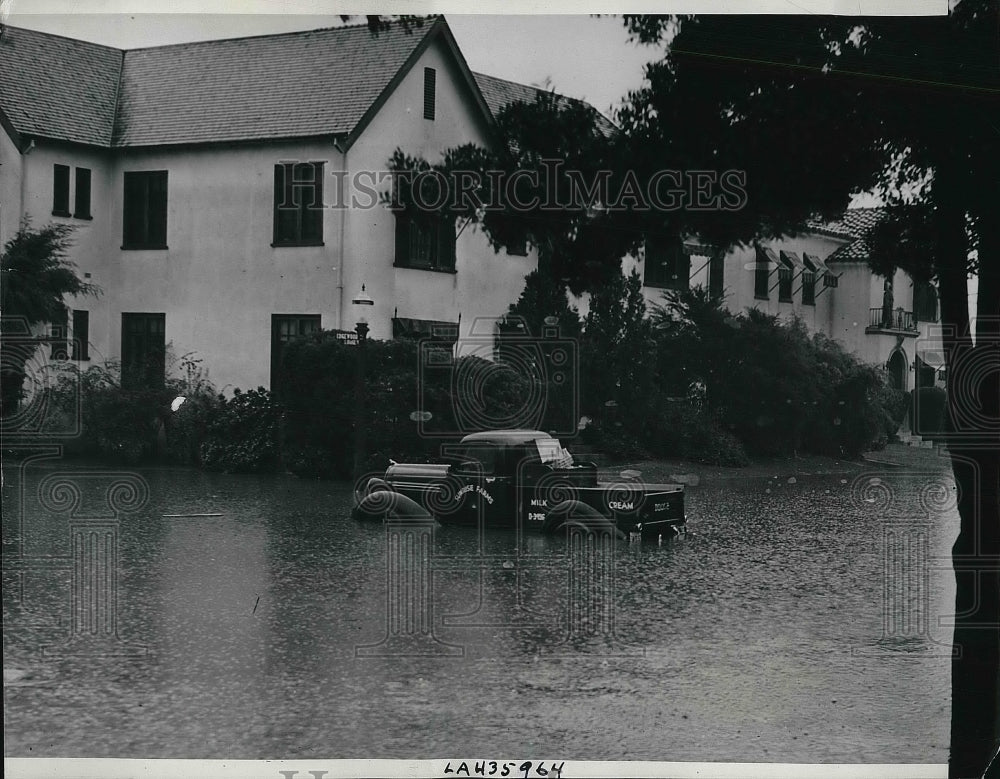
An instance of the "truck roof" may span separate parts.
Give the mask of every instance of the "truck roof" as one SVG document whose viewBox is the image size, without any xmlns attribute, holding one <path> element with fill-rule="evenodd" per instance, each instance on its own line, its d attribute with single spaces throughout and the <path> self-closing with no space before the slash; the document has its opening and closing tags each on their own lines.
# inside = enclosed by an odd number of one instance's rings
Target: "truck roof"
<svg viewBox="0 0 1000 779">
<path fill-rule="evenodd" d="M 508 445 L 519 445 L 543 438 L 551 438 L 551 435 L 542 431 L 526 429 L 509 429 L 505 430 L 485 431 L 471 434 L 464 437 L 461 443 L 480 442 Z"/>
</svg>

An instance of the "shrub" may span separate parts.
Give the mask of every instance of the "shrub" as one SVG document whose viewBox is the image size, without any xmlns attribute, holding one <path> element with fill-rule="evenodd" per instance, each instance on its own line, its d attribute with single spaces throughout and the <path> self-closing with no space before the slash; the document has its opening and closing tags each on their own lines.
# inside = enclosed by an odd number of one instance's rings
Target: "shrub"
<svg viewBox="0 0 1000 779">
<path fill-rule="evenodd" d="M 168 351 L 168 363 L 173 368 L 180 364 L 183 376 L 169 375 L 161 387 L 122 387 L 120 362 L 113 360 L 93 365 L 81 372 L 73 363 L 61 367 L 56 384 L 50 392 L 56 418 L 52 424 L 65 428 L 68 415 L 79 414 L 80 436 L 66 442 L 66 453 L 118 462 L 132 463 L 157 457 L 184 464 L 197 464 L 199 446 L 208 420 L 216 406 L 214 394 L 200 367 L 200 362 L 189 353 L 177 360 L 171 358 Z M 186 400 L 175 412 L 170 405 L 179 396 Z"/>
<path fill-rule="evenodd" d="M 650 418 L 646 427 L 646 446 L 654 456 L 664 458 L 683 458 L 714 465 L 733 466 L 743 466 L 750 463 L 745 451 L 737 436 L 723 428 L 711 414 L 694 401 L 666 401 Z"/>
<path fill-rule="evenodd" d="M 280 464 L 279 433 L 281 418 L 281 409 L 268 391 L 262 387 L 245 392 L 236 389 L 232 398 L 227 399 L 220 395 L 218 399 L 218 405 L 207 428 L 205 441 L 201 444 L 200 451 L 201 460 L 207 468 L 229 472 L 256 473 L 275 471 Z"/>
<path fill-rule="evenodd" d="M 475 428 L 525 426 L 529 421 L 518 417 L 518 413 L 533 390 L 530 379 L 505 366 L 470 355 L 453 360 L 448 344 L 432 360 L 426 353 L 424 369 L 420 370 L 418 344 L 408 341 L 370 341 L 365 344 L 365 368 L 366 470 L 383 469 L 389 460 L 430 461 L 441 458 L 441 444 Z M 286 413 L 282 440 L 286 467 L 299 476 L 345 478 L 351 476 L 355 446 L 357 360 L 359 347 L 343 344 L 332 333 L 319 333 L 286 346 L 280 379 L 281 395 Z M 419 423 L 413 412 L 428 412 L 430 417 Z"/>
</svg>

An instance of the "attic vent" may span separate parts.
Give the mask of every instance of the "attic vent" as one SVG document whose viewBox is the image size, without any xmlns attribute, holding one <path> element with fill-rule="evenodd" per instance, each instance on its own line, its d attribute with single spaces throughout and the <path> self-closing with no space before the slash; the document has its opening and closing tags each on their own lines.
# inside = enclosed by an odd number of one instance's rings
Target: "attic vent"
<svg viewBox="0 0 1000 779">
<path fill-rule="evenodd" d="M 434 68 L 426 67 L 424 70 L 424 104 L 423 115 L 425 119 L 431 120 L 435 120 L 436 72 Z"/>
</svg>

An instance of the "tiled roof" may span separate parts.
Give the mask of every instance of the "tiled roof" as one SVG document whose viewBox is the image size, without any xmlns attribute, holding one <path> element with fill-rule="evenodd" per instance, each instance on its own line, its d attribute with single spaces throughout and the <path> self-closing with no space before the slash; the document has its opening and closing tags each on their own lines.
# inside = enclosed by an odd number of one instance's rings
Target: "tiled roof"
<svg viewBox="0 0 1000 779">
<path fill-rule="evenodd" d="M 433 27 L 429 24 L 408 33 L 399 24 L 373 38 L 366 24 L 302 32 L 182 44 L 127 51 L 125 58 L 119 111 L 114 143 L 119 146 L 253 140 L 350 133 Z"/>
<path fill-rule="evenodd" d="M 122 50 L 21 28 L 5 27 L 0 47 L 0 107 L 18 133 L 108 147 L 127 147 L 245 141 L 325 135 L 347 135 L 356 130 L 368 110 L 443 20 L 407 30 L 397 24 L 373 37 L 366 24 L 297 32 Z M 520 101 L 533 102 L 542 90 L 481 74 L 473 75 L 493 116 L 506 104 Z M 616 130 L 613 123 L 594 109 L 600 129 L 608 136 Z"/>
<path fill-rule="evenodd" d="M 0 41 L 0 108 L 19 133 L 107 147 L 111 143 L 117 95 L 123 52 L 110 47 L 30 30 L 5 26 Z"/>
<path fill-rule="evenodd" d="M 495 117 L 507 105 L 519 102 L 534 103 L 538 95 L 545 94 L 546 90 L 479 73 L 472 73 L 487 104 Z M 573 98 L 557 95 L 559 99 L 568 103 L 585 105 L 594 112 L 598 128 L 606 138 L 616 132 L 616 126 L 596 109 L 583 101 Z"/>
<path fill-rule="evenodd" d="M 809 228 L 815 232 L 854 240 L 838 248 L 824 262 L 852 262 L 865 261 L 869 258 L 871 251 L 867 238 L 871 230 L 887 215 L 884 207 L 847 209 L 839 219 L 827 222 L 813 221 L 808 223 Z"/>
</svg>

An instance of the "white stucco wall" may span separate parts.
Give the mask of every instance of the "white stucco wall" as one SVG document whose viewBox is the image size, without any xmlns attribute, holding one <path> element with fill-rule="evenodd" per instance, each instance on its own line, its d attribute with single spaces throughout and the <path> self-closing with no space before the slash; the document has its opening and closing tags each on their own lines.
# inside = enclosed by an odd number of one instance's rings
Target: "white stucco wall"
<svg viewBox="0 0 1000 779">
<path fill-rule="evenodd" d="M 395 216 L 381 204 L 369 209 L 351 208 L 346 215 L 345 245 L 347 302 L 365 283 L 376 304 L 368 314 L 372 337 L 391 338 L 394 311 L 399 317 L 456 322 L 461 314 L 461 335 L 468 336 L 477 318 L 494 318 L 502 316 L 523 290 L 525 276 L 536 266 L 536 255 L 530 251 L 528 257 L 509 256 L 503 249 L 495 254 L 484 234 L 473 225 L 457 225 L 460 232 L 456 246 L 456 273 L 449 273 L 394 267 L 395 245 Z M 347 154 L 349 169 L 354 173 L 361 171 L 386 171 L 390 157 L 400 147 L 406 154 L 437 162 L 446 149 L 471 142 L 484 146 L 490 142 L 487 125 L 453 60 L 439 40 L 424 52 Z M 423 119 L 423 86 L 425 66 L 436 69 L 436 111 L 434 120 Z M 346 310 L 344 328 L 352 327 L 357 313 Z M 380 188 L 387 193 L 390 185 L 387 181 Z"/>
<path fill-rule="evenodd" d="M 176 358 L 194 350 L 218 388 L 233 385 L 244 388 L 269 385 L 271 314 L 320 314 L 323 327 L 332 327 L 339 316 L 340 222 L 334 209 L 323 210 L 323 246 L 273 247 L 274 165 L 289 161 L 323 161 L 325 172 L 342 169 L 342 157 L 331 140 L 152 151 L 129 150 L 114 162 L 111 235 L 116 243 L 116 290 L 110 312 L 115 356 L 119 356 L 121 312 L 166 312 L 166 338 Z M 121 250 L 123 173 L 146 170 L 168 170 L 167 250 Z"/>
<path fill-rule="evenodd" d="M 4 245 L 16 232 L 23 210 L 21 202 L 21 183 L 23 158 L 9 134 L 0 126 L 0 246 Z"/>
</svg>

